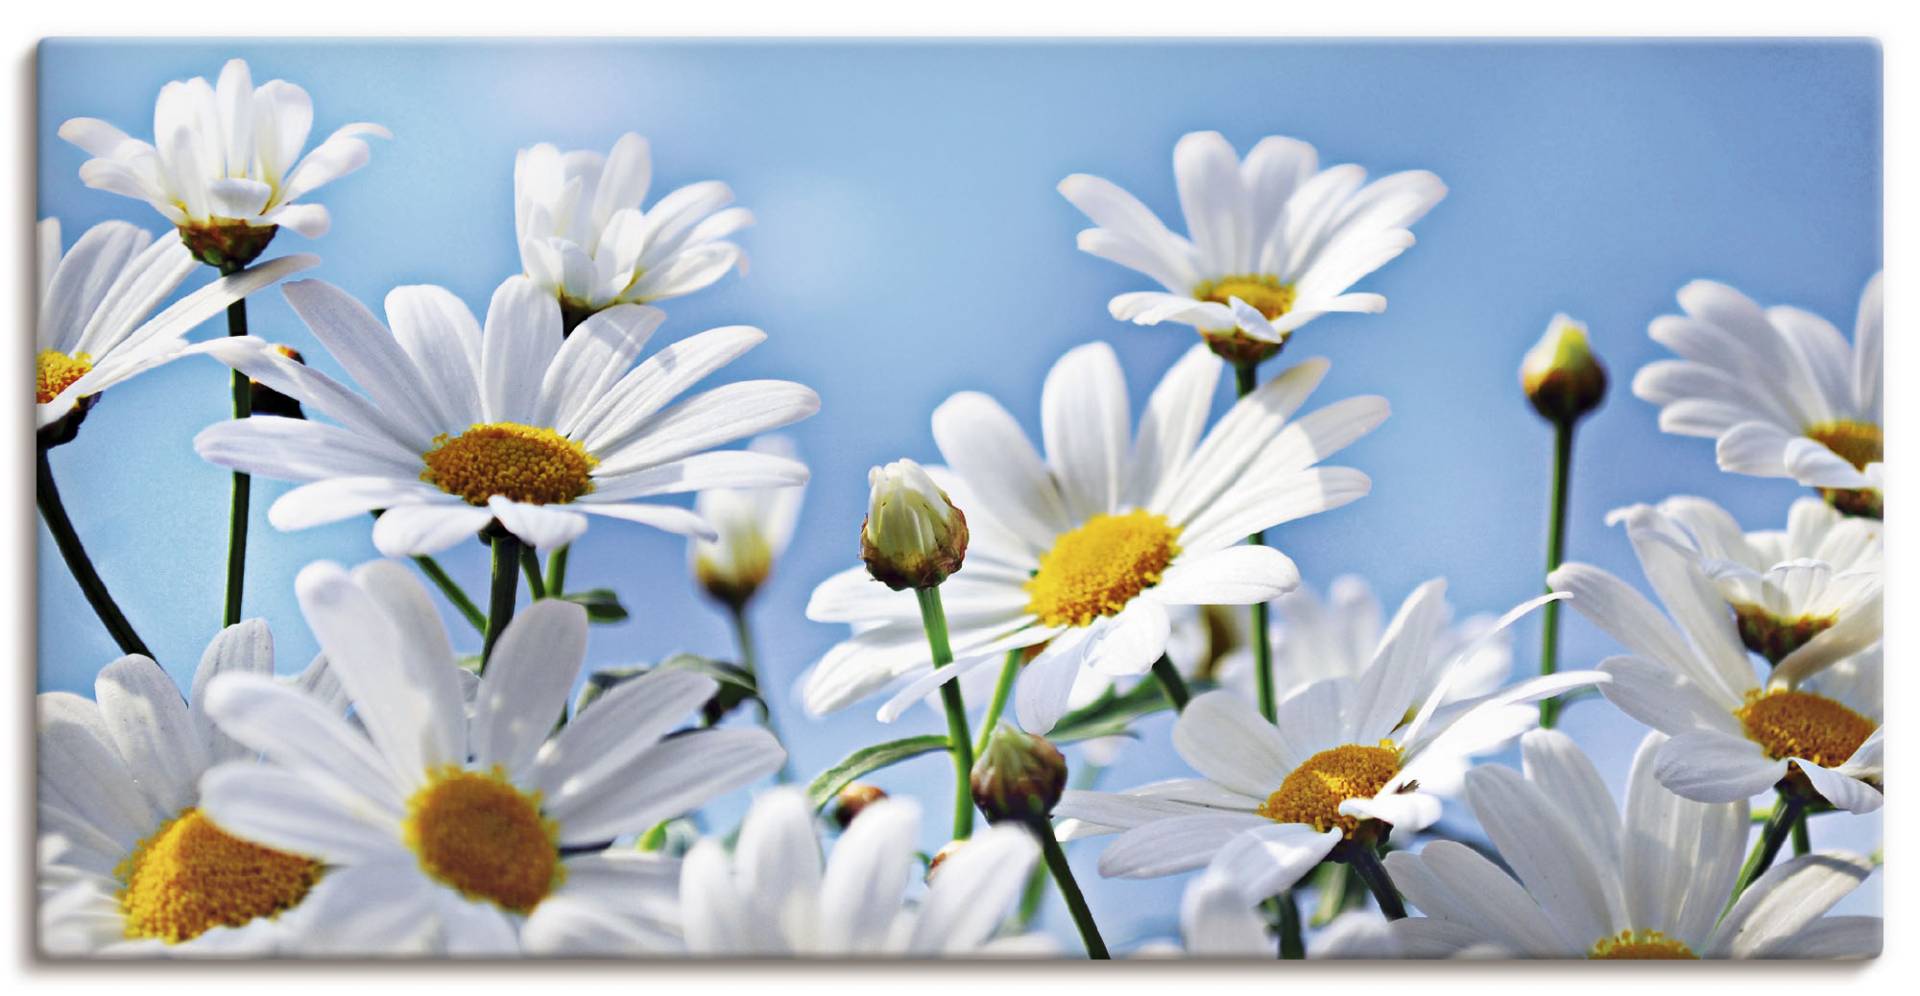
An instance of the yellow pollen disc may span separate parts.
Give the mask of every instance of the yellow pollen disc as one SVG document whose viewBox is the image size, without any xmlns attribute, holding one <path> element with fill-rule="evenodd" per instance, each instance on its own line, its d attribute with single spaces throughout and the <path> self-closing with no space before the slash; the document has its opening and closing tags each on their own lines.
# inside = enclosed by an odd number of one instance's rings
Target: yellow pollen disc
<svg viewBox="0 0 1920 996">
<path fill-rule="evenodd" d="M 429 773 L 428 783 L 410 798 L 403 836 L 427 874 L 472 899 L 490 901 L 504 909 L 524 914 L 533 910 L 565 877 L 559 857 L 557 824 L 541 814 L 539 793 L 524 794 L 508 782 L 500 766 L 485 774 L 449 765 Z"/>
<path fill-rule="evenodd" d="M 1745 705 L 1733 711 L 1749 739 L 1761 745 L 1771 759 L 1802 758 L 1824 767 L 1838 766 L 1848 760 L 1874 731 L 1873 722 L 1836 701 L 1805 692 L 1782 690 L 1762 694 L 1757 691 L 1749 692 Z"/>
<path fill-rule="evenodd" d="M 52 401 L 64 390 L 87 373 L 93 369 L 92 357 L 85 353 L 70 355 L 53 350 L 42 350 L 37 354 L 36 387 L 36 403 L 43 404 Z"/>
<path fill-rule="evenodd" d="M 1086 626 L 1099 617 L 1117 615 L 1138 593 L 1159 583 L 1165 570 L 1181 550 L 1177 542 L 1180 531 L 1163 516 L 1142 510 L 1098 515 L 1057 539 L 1052 549 L 1039 558 L 1039 568 L 1024 586 L 1030 597 L 1027 609 L 1048 626 Z"/>
<path fill-rule="evenodd" d="M 119 896 L 127 938 L 156 938 L 171 944 L 190 940 L 215 927 L 239 927 L 259 917 L 270 917 L 299 903 L 322 874 L 319 862 L 243 841 L 221 830 L 191 806 L 139 844 L 115 872 L 125 885 Z"/>
<path fill-rule="evenodd" d="M 1318 752 L 1288 774 L 1280 787 L 1255 811 L 1273 822 L 1306 824 L 1321 832 L 1336 826 L 1351 838 L 1360 823 L 1357 818 L 1339 813 L 1339 806 L 1349 799 L 1374 797 L 1400 769 L 1400 754 L 1391 741 L 1383 740 L 1379 746 L 1345 745 Z"/>
<path fill-rule="evenodd" d="M 1697 960 L 1698 956 L 1684 943 L 1655 930 L 1627 931 L 1604 938 L 1595 943 L 1588 955 L 1589 959 L 1608 960 Z"/>
<path fill-rule="evenodd" d="M 440 435 L 434 438 L 434 448 L 422 456 L 426 467 L 420 479 L 477 506 L 484 506 L 491 496 L 498 495 L 529 504 L 564 504 L 593 491 L 590 473 L 599 462 L 582 445 L 550 429 L 503 422 L 474 425 L 457 436 Z"/>
<path fill-rule="evenodd" d="M 1869 423 L 1850 421 L 1832 421 L 1807 426 L 1804 431 L 1805 436 L 1824 445 L 1858 469 L 1864 470 L 1867 465 L 1884 460 L 1884 432 L 1882 427 Z"/>
<path fill-rule="evenodd" d="M 1288 312 L 1295 302 L 1295 290 L 1292 285 L 1281 283 L 1276 277 L 1257 275 L 1228 276 L 1200 284 L 1194 291 L 1194 298 L 1226 305 L 1235 296 L 1258 311 L 1270 321 Z"/>
</svg>

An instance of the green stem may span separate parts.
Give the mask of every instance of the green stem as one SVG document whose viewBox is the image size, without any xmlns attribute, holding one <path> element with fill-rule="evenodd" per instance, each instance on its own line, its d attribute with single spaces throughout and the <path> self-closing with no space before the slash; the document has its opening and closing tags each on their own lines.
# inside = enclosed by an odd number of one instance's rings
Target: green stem
<svg viewBox="0 0 1920 996">
<path fill-rule="evenodd" d="M 976 755 L 984 752 L 987 741 L 1002 715 L 1026 648 L 1015 648 L 1007 652 L 1003 666 L 980 726 L 974 749 Z"/>
<path fill-rule="evenodd" d="M 546 588 L 542 575 L 537 551 L 532 547 L 523 544 L 521 550 L 521 564 L 527 583 L 530 598 L 534 600 L 546 598 Z"/>
<path fill-rule="evenodd" d="M 1806 804 L 1804 800 L 1783 793 L 1763 828 L 1759 839 L 1754 846 L 1737 879 L 1726 909 L 1730 910 L 1747 888 L 1769 869 L 1795 824 L 1799 822 Z"/>
<path fill-rule="evenodd" d="M 730 604 L 728 609 L 734 632 L 741 667 L 752 679 L 759 698 L 762 720 L 769 733 L 784 745 L 786 741 L 782 735 L 775 720 L 770 700 L 761 686 L 757 652 L 745 604 Z M 776 781 L 783 784 L 793 781 L 791 753 L 776 773 Z"/>
<path fill-rule="evenodd" d="M 1807 814 L 1803 811 L 1793 824 L 1792 837 L 1793 852 L 1795 856 L 1802 856 L 1810 853 L 1810 844 L 1809 823 Z"/>
<path fill-rule="evenodd" d="M 970 836 L 973 824 L 973 807 L 970 782 L 973 754 L 962 695 L 957 680 L 949 680 L 939 686 L 947 720 L 950 751 L 954 764 L 956 779 L 952 838 L 961 841 Z M 953 661 L 943 604 L 937 587 L 915 589 L 935 668 L 945 667 Z"/>
<path fill-rule="evenodd" d="M 47 448 L 37 448 L 37 504 L 57 547 L 86 599 L 123 653 L 154 657 L 118 606 L 94 567 L 65 509 L 52 472 Z"/>
<path fill-rule="evenodd" d="M 421 570 L 441 591 L 475 630 L 483 634 L 486 630 L 486 617 L 468 595 L 434 558 L 427 556 L 416 556 L 411 559 Z"/>
<path fill-rule="evenodd" d="M 1036 864 L 1030 872 L 1018 906 L 1013 925 L 1015 930 L 1024 932 L 1029 928 L 1038 912 L 1040 904 L 1044 897 L 1046 883 L 1048 878 L 1047 869 L 1043 863 Z"/>
<path fill-rule="evenodd" d="M 250 510 L 251 476 L 237 471 L 232 474 L 226 586 L 223 617 L 225 627 L 236 624 L 241 620 Z M 237 419 L 249 418 L 252 412 L 252 382 L 246 374 L 236 370 L 231 373 L 233 417 Z M 235 337 L 245 336 L 249 333 L 245 298 L 230 304 L 227 310 L 228 335 Z M 223 268 L 222 273 L 237 272 Z"/>
<path fill-rule="evenodd" d="M 1089 959 L 1108 960 L 1110 956 L 1085 899 L 1073 876 L 1067 858 L 1050 825 L 1044 823 L 1035 828 L 1047 866 L 1067 906 L 1085 946 Z"/>
<path fill-rule="evenodd" d="M 1272 649 L 1268 639 L 1270 610 L 1266 603 L 1260 602 L 1250 606 L 1250 641 L 1254 659 L 1257 703 L 1260 713 L 1270 722 L 1275 721 L 1277 714 L 1277 701 L 1272 664 Z M 1243 398 L 1254 392 L 1258 386 L 1257 362 L 1235 363 L 1237 396 Z M 1252 545 L 1264 545 L 1264 533 L 1253 533 L 1248 540 Z"/>
<path fill-rule="evenodd" d="M 1152 673 L 1160 684 L 1164 693 L 1176 712 L 1183 711 L 1192 697 L 1184 680 L 1167 655 L 1163 654 L 1152 666 Z"/>
<path fill-rule="evenodd" d="M 562 597 L 565 592 L 565 582 L 571 546 L 567 544 L 560 547 L 549 556 L 545 588 L 557 597 Z"/>
<path fill-rule="evenodd" d="M 1350 844 L 1349 861 L 1361 880 L 1373 895 L 1383 915 L 1390 920 L 1404 919 L 1407 915 L 1403 902 L 1374 848 L 1369 844 L 1357 841 Z"/>
<path fill-rule="evenodd" d="M 492 541 L 492 575 L 490 599 L 481 660 L 481 673 L 483 674 L 499 637 L 511 620 L 515 609 L 517 581 L 520 569 L 520 541 L 510 533 L 503 530 Z"/>
<path fill-rule="evenodd" d="M 1302 921 L 1298 906 L 1298 898 L 1295 889 L 1288 889 L 1279 896 L 1268 900 L 1269 911 L 1277 917 L 1278 933 L 1278 958 L 1285 960 L 1302 960 L 1305 956 Z"/>
<path fill-rule="evenodd" d="M 1550 574 L 1560 566 L 1563 558 L 1569 494 L 1568 490 L 1574 429 L 1573 419 L 1560 419 L 1555 421 L 1555 440 L 1549 528 L 1546 561 L 1546 574 Z M 1542 638 L 1540 671 L 1543 676 L 1553 674 L 1557 667 L 1560 603 L 1554 600 L 1543 607 Z M 1552 728 L 1562 704 L 1557 698 L 1546 698 L 1539 703 L 1541 728 Z"/>
</svg>

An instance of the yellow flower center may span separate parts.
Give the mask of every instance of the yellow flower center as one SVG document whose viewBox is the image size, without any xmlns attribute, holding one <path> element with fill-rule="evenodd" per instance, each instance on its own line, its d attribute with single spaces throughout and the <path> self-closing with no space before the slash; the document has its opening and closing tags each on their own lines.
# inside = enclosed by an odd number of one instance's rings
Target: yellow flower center
<svg viewBox="0 0 1920 996">
<path fill-rule="evenodd" d="M 1698 956 L 1685 943 L 1667 936 L 1656 930 L 1625 930 L 1616 935 L 1603 938 L 1594 944 L 1588 955 L 1589 959 L 1608 960 L 1697 960 Z"/>
<path fill-rule="evenodd" d="M 1748 604 L 1734 605 L 1738 631 L 1746 647 L 1776 664 L 1837 622 L 1837 616 L 1804 616 L 1789 618 L 1778 616 L 1759 606 Z"/>
<path fill-rule="evenodd" d="M 1804 432 L 1807 437 L 1824 445 L 1862 471 L 1868 464 L 1882 461 L 1884 457 L 1884 432 L 1882 427 L 1869 423 L 1842 420 L 1815 424 L 1806 427 Z"/>
<path fill-rule="evenodd" d="M 430 772 L 428 782 L 410 798 L 403 836 L 427 874 L 471 899 L 491 901 L 505 910 L 526 914 L 564 880 L 564 868 L 559 859 L 557 824 L 541 814 L 539 793 L 524 794 L 508 782 L 502 767 L 483 774 L 451 765 Z"/>
<path fill-rule="evenodd" d="M 321 876 L 321 863 L 238 839 L 219 829 L 194 807 L 189 807 L 138 844 L 115 872 L 124 884 L 119 896 L 127 938 L 156 938 L 171 944 L 190 940 L 215 927 L 239 927 L 259 917 L 271 917 L 299 903 Z"/>
<path fill-rule="evenodd" d="M 457 436 L 439 435 L 434 438 L 434 448 L 422 456 L 426 467 L 420 478 L 476 506 L 484 506 L 492 495 L 501 495 L 518 502 L 534 504 L 564 504 L 592 491 L 591 471 L 599 463 L 582 445 L 553 430 L 508 422 L 476 424 Z"/>
<path fill-rule="evenodd" d="M 1391 741 L 1384 740 L 1377 746 L 1345 745 L 1318 752 L 1288 774 L 1281 785 L 1255 812 L 1273 822 L 1306 824 L 1321 832 L 1337 826 L 1351 839 L 1361 821 L 1338 811 L 1341 804 L 1349 799 L 1374 797 L 1399 771 L 1400 754 Z"/>
<path fill-rule="evenodd" d="M 1290 311 L 1295 300 L 1295 290 L 1292 285 L 1281 283 L 1276 277 L 1259 275 L 1242 275 L 1225 277 L 1200 284 L 1193 292 L 1196 299 L 1227 305 L 1230 298 L 1237 298 L 1258 311 L 1270 321 Z"/>
<path fill-rule="evenodd" d="M 1027 609 L 1048 626 L 1086 626 L 1099 617 L 1118 614 L 1142 591 L 1159 583 L 1166 568 L 1179 553 L 1179 530 L 1160 515 L 1140 509 L 1126 513 L 1097 515 L 1057 539 L 1052 549 L 1039 558 L 1039 568 L 1024 587 L 1030 597 Z"/>
<path fill-rule="evenodd" d="M 52 401 L 64 390 L 87 373 L 93 369 L 92 357 L 84 352 L 70 355 L 54 350 L 42 350 L 37 355 L 36 386 L 37 404 L 44 404 Z"/>
<path fill-rule="evenodd" d="M 1756 690 L 1748 693 L 1746 704 L 1734 711 L 1748 738 L 1763 747 L 1771 759 L 1802 758 L 1824 767 L 1834 767 L 1847 761 L 1873 732 L 1876 724 L 1837 701 L 1801 691 L 1779 690 L 1763 694 Z"/>
</svg>

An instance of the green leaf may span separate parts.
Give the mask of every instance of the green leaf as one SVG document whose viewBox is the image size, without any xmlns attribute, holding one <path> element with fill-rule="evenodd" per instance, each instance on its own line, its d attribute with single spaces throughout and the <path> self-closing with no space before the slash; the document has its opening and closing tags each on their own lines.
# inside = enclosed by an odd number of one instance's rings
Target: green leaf
<svg viewBox="0 0 1920 996">
<path fill-rule="evenodd" d="M 586 609 L 589 622 L 602 624 L 622 622 L 628 618 L 629 614 L 620 601 L 616 593 L 610 589 L 598 588 L 585 591 L 568 593 L 560 596 L 563 600 L 582 605 Z"/>
<path fill-rule="evenodd" d="M 1158 682 L 1149 678 L 1142 680 L 1126 693 L 1120 695 L 1110 688 L 1092 703 L 1066 714 L 1046 736 L 1056 745 L 1104 736 L 1131 735 L 1130 726 L 1136 719 L 1169 709 L 1171 705 Z M 1204 683 L 1191 683 L 1193 694 L 1198 694 L 1206 688 Z"/>
<path fill-rule="evenodd" d="M 938 735 L 921 735 L 874 745 L 856 751 L 834 766 L 821 773 L 808 787 L 808 798 L 814 809 L 818 810 L 829 804 L 846 785 L 866 774 L 924 754 L 949 750 L 948 738 Z"/>
</svg>

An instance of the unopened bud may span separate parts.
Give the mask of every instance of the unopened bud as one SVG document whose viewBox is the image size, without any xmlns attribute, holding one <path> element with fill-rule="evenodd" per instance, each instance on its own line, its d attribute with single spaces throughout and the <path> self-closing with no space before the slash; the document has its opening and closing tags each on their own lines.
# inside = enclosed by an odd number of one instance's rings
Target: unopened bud
<svg viewBox="0 0 1920 996">
<path fill-rule="evenodd" d="M 866 783 L 852 782 L 842 788 L 836 797 L 831 817 L 842 830 L 846 830 L 865 809 L 887 798 L 887 793 L 878 787 Z"/>
<path fill-rule="evenodd" d="M 1542 338 L 1526 353 L 1520 372 L 1521 384 L 1530 403 L 1543 417 L 1556 422 L 1571 422 L 1598 408 L 1603 401 L 1607 385 L 1606 369 L 1590 350 L 1586 326 L 1563 314 L 1555 315 Z"/>
<path fill-rule="evenodd" d="M 296 399 L 276 391 L 257 380 L 251 380 L 251 410 L 253 414 L 279 416 L 298 419 L 304 417 L 300 404 Z M 304 357 L 296 349 L 283 345 L 274 345 L 272 350 L 296 363 L 304 364 Z"/>
<path fill-rule="evenodd" d="M 1003 722 L 995 729 L 973 767 L 970 780 L 972 797 L 977 807 L 994 823 L 1010 821 L 1039 824 L 1049 819 L 1066 786 L 1069 771 L 1063 755 L 1045 738 L 1023 732 Z"/>
<path fill-rule="evenodd" d="M 870 508 L 861 533 L 861 556 L 873 577 L 896 590 L 934 588 L 961 567 L 970 536 L 964 516 L 921 466 L 910 460 L 902 460 L 870 470 Z"/>
</svg>

